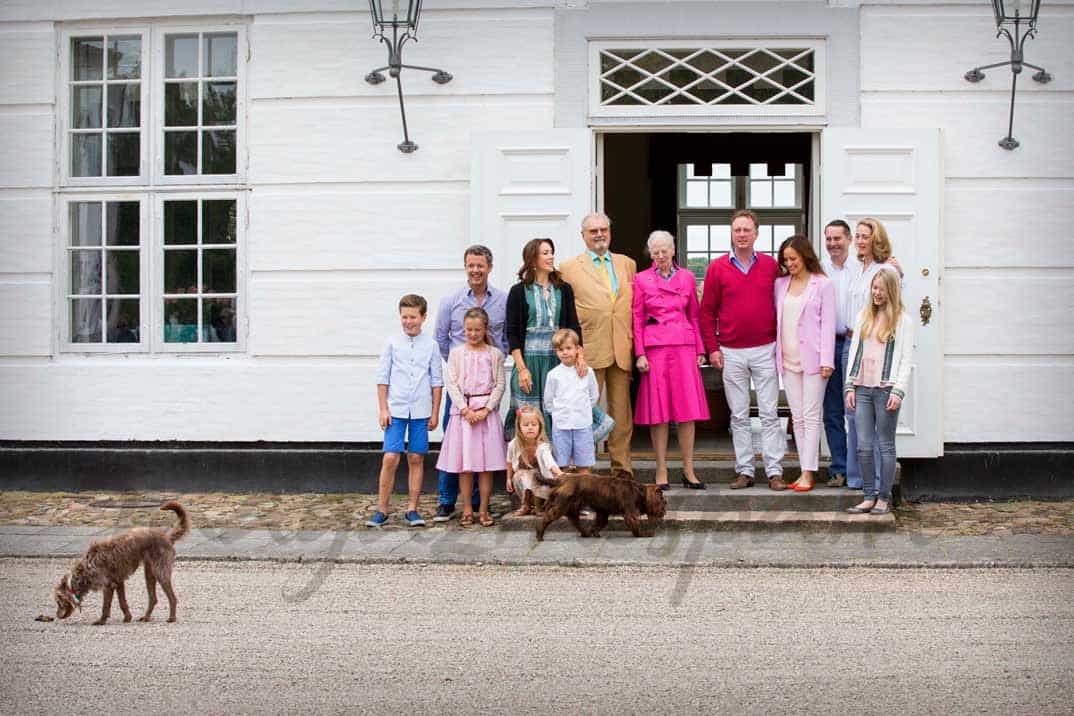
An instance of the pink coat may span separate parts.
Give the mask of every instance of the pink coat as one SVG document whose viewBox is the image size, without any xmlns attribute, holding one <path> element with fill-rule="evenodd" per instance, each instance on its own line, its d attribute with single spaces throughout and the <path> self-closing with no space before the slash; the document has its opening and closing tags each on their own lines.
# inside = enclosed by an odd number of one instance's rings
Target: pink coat
<svg viewBox="0 0 1074 716">
<path fill-rule="evenodd" d="M 669 281 L 662 278 L 654 267 L 636 274 L 633 283 L 633 334 L 635 356 L 643 356 L 647 347 L 693 345 L 697 354 L 705 354 L 699 323 L 699 305 L 695 278 L 692 271 L 679 268 Z"/>
<path fill-rule="evenodd" d="M 837 309 L 833 282 L 824 275 L 812 274 L 802 295 L 801 309 L 797 326 L 801 366 L 805 374 L 818 374 L 822 367 L 835 368 L 834 356 L 835 328 Z M 776 363 L 779 374 L 783 374 L 782 353 L 783 304 L 792 278 L 788 275 L 777 278 L 774 288 L 774 295 L 777 314 L 776 347 Z"/>
</svg>

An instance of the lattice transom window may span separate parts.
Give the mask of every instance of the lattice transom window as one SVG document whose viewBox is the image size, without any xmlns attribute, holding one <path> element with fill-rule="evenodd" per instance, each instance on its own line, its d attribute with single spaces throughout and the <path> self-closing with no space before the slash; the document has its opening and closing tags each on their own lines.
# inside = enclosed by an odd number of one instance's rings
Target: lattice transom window
<svg viewBox="0 0 1074 716">
<path fill-rule="evenodd" d="M 782 41 L 770 41 L 620 42 L 601 41 L 591 43 L 591 75 L 594 80 L 592 110 L 595 115 L 654 113 L 691 114 L 815 114 L 823 111 L 823 41 L 801 39 Z"/>
</svg>

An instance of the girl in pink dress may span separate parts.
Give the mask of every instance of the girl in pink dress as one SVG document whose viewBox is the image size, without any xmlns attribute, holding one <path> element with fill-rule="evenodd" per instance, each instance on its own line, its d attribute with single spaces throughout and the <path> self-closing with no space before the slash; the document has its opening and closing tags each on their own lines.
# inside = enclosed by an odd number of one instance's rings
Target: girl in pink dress
<svg viewBox="0 0 1074 716">
<path fill-rule="evenodd" d="M 437 469 L 458 474 L 461 494 L 472 494 L 474 473 L 478 474 L 480 500 L 479 521 L 482 526 L 494 525 L 488 507 L 492 489 L 492 472 L 506 469 L 505 443 L 498 408 L 505 389 L 504 354 L 494 346 L 488 333 L 489 318 L 483 308 L 469 309 L 464 316 L 465 343 L 453 349 L 449 355 L 445 387 L 452 400 L 451 417 L 442 443 Z M 473 508 L 468 500 L 464 500 L 464 511 L 459 523 L 465 527 L 473 524 Z"/>
</svg>

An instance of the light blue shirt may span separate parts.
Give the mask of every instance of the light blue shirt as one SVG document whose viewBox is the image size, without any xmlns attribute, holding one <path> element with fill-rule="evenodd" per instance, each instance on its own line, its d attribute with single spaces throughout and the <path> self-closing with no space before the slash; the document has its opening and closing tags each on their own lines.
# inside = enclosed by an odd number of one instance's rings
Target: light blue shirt
<svg viewBox="0 0 1074 716">
<path fill-rule="evenodd" d="M 730 254 L 730 262 L 744 274 L 748 274 L 753 265 L 756 263 L 757 258 L 756 251 L 752 254 L 748 265 L 744 266 L 737 258 L 733 251 Z"/>
<path fill-rule="evenodd" d="M 598 273 L 603 273 L 602 260 L 606 259 L 607 263 L 608 273 L 610 276 L 612 292 L 618 296 L 618 280 L 615 272 L 614 265 L 611 259 L 611 252 L 606 252 L 602 257 L 589 249 L 587 252 L 592 258 L 597 269 Z"/>
<path fill-rule="evenodd" d="M 388 406 L 391 417 L 428 419 L 432 414 L 432 388 L 443 386 L 442 362 L 439 357 L 436 342 L 424 333 L 411 337 L 402 332 L 389 337 L 381 354 L 377 374 L 377 385 L 388 385 Z"/>
<path fill-rule="evenodd" d="M 467 310 L 478 306 L 472 289 L 467 285 L 443 298 L 438 309 L 435 331 L 435 338 L 441 356 L 446 362 L 452 349 L 465 342 L 464 329 L 464 316 Z M 495 344 L 505 355 L 509 354 L 505 334 L 506 294 L 490 285 L 486 289 L 484 301 L 480 306 L 489 316 L 489 332 Z"/>
</svg>

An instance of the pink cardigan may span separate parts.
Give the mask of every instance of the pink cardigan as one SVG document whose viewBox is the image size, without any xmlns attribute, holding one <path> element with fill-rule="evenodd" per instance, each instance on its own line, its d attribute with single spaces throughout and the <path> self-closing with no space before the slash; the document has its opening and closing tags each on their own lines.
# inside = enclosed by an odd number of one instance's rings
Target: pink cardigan
<svg viewBox="0 0 1074 716">
<path fill-rule="evenodd" d="M 669 281 L 662 279 L 654 267 L 636 274 L 633 283 L 633 328 L 634 348 L 636 356 L 644 355 L 648 347 L 688 345 L 694 346 L 696 354 L 705 354 L 699 323 L 699 305 L 694 274 L 690 270 L 679 268 Z"/>
<path fill-rule="evenodd" d="M 834 356 L 835 328 L 837 309 L 833 282 L 825 276 L 820 274 L 812 274 L 801 296 L 801 309 L 797 325 L 801 366 L 805 374 L 818 374 L 822 367 L 835 368 Z M 776 346 L 775 352 L 777 371 L 783 375 L 782 348 L 783 305 L 789 288 L 791 279 L 790 275 L 777 278 L 774 288 L 774 296 L 777 315 Z"/>
</svg>

